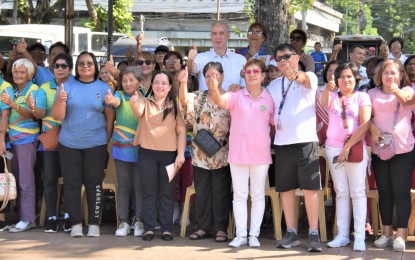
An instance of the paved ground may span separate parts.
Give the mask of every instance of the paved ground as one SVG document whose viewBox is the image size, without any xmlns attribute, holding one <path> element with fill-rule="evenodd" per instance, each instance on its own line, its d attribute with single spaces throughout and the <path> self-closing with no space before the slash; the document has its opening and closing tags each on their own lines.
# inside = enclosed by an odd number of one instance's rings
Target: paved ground
<svg viewBox="0 0 415 260">
<path fill-rule="evenodd" d="M 282 250 L 276 249 L 275 242 L 272 238 L 272 230 L 263 231 L 260 238 L 261 246 L 258 250 L 247 247 L 236 249 L 228 248 L 226 243 L 217 243 L 210 239 L 191 241 L 187 238 L 178 237 L 179 231 L 179 226 L 175 226 L 174 233 L 175 237 L 173 241 L 167 242 L 161 240 L 161 233 L 156 233 L 155 239 L 149 243 L 131 235 L 121 238 L 114 236 L 115 224 L 106 223 L 101 226 L 102 235 L 98 238 L 72 238 L 67 234 L 60 232 L 54 234 L 44 233 L 42 227 L 21 233 L 13 234 L 5 232 L 0 232 L 0 259 L 72 259 L 76 258 L 91 259 L 127 259 L 131 258 L 146 259 L 269 259 L 273 258 L 296 259 L 317 259 L 321 260 L 332 259 L 415 259 L 415 242 L 407 242 L 407 252 L 403 253 L 392 252 L 391 248 L 385 249 L 377 249 L 373 247 L 373 236 L 367 239 L 368 250 L 364 252 L 353 252 L 350 246 L 338 249 L 331 249 L 324 246 L 323 253 L 307 253 L 305 239 L 301 239 L 302 245 L 290 250 Z M 188 230 L 195 230 L 192 225 Z"/>
</svg>

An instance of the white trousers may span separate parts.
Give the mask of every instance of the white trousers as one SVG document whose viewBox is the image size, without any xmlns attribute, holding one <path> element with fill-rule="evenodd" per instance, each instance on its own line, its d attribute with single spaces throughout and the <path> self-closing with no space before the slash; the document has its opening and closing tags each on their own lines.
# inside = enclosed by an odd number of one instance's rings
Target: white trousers
<svg viewBox="0 0 415 260">
<path fill-rule="evenodd" d="M 236 236 L 247 236 L 247 205 L 248 193 L 251 197 L 251 212 L 250 221 L 251 219 L 249 236 L 259 236 L 260 230 L 265 208 L 265 184 L 268 171 L 269 165 L 252 165 L 232 164 L 231 162 L 230 166 L 232 178 L 233 192 L 234 190 L 233 199 L 233 207 L 236 229 Z"/>
<path fill-rule="evenodd" d="M 366 181 L 366 171 L 369 159 L 366 146 L 364 146 L 363 161 L 359 163 L 343 163 L 339 165 L 338 163 L 333 164 L 333 157 L 339 155 L 342 149 L 334 147 L 326 146 L 326 158 L 329 164 L 331 176 L 336 194 L 336 211 L 338 234 L 340 236 L 349 237 L 350 227 L 350 197 L 352 201 L 354 224 L 354 234 L 355 238 L 365 239 L 365 227 L 367 212 Z"/>
</svg>

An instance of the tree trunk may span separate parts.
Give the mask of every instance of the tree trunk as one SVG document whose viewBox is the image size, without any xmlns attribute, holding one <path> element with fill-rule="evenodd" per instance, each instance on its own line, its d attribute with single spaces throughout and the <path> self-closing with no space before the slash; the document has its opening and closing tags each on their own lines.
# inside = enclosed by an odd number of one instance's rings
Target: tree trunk
<svg viewBox="0 0 415 260">
<path fill-rule="evenodd" d="M 265 43 L 265 47 L 267 51 L 273 54 L 277 46 L 288 41 L 289 23 L 288 19 L 289 17 L 289 12 L 290 0 L 256 0 L 256 6 L 255 17 L 256 21 L 261 23 L 267 25 L 268 29 L 268 37 Z"/>
<path fill-rule="evenodd" d="M 87 7 L 89 15 L 93 23 L 94 25 L 95 23 L 95 31 L 101 31 L 102 29 L 102 25 L 99 19 L 95 8 L 93 2 L 93 0 L 85 0 L 86 2 Z"/>
</svg>

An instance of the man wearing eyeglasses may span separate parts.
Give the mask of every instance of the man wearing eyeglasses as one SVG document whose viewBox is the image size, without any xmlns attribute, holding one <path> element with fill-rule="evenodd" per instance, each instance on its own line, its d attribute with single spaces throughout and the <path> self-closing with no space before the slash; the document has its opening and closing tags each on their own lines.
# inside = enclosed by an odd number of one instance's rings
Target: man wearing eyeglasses
<svg viewBox="0 0 415 260">
<path fill-rule="evenodd" d="M 205 65 L 212 61 L 221 63 L 224 70 L 224 75 L 225 77 L 222 86 L 224 90 L 228 90 L 231 84 L 238 84 L 241 86 L 246 86 L 245 80 L 240 76 L 240 72 L 247 60 L 241 55 L 228 50 L 227 43 L 230 37 L 229 25 L 224 21 L 219 20 L 212 23 L 210 36 L 213 46 L 213 50 L 201 53 L 198 54 L 196 45 L 195 43 L 194 48 L 189 51 L 187 64 L 190 74 L 194 75 L 198 74 L 199 90 L 207 90 L 207 85 L 202 72 Z"/>
<path fill-rule="evenodd" d="M 267 54 L 264 47 L 262 45 L 267 38 L 267 28 L 261 23 L 256 22 L 252 24 L 248 29 L 247 36 L 249 45 L 245 48 L 241 48 L 236 50 L 235 52 L 244 56 L 248 60 L 254 58 L 261 59 L 268 67 L 270 62 L 271 55 Z"/>
<path fill-rule="evenodd" d="M 27 48 L 27 49 L 31 56 L 38 66 L 45 67 L 44 61 L 46 60 L 46 50 L 44 45 L 40 43 L 35 43 L 31 45 Z"/>
<path fill-rule="evenodd" d="M 305 31 L 301 29 L 294 29 L 290 34 L 289 39 L 290 37 L 290 43 L 295 47 L 296 51 L 300 57 L 300 61 L 305 65 L 305 71 L 308 71 L 315 72 L 315 67 L 313 58 L 309 55 L 304 52 L 304 48 L 306 44 L 307 40 L 307 35 Z"/>
<path fill-rule="evenodd" d="M 282 203 L 287 227 L 287 231 L 282 240 L 278 242 L 277 247 L 285 249 L 300 245 L 297 233 L 297 220 L 295 214 L 295 191 L 298 187 L 303 190 L 309 225 L 308 246 L 308 252 L 322 252 L 318 229 L 319 211 L 319 199 L 316 192 L 321 189 L 321 180 L 319 166 L 318 139 L 316 129 L 315 97 L 317 88 L 317 76 L 312 72 L 305 72 L 299 71 L 298 63 L 300 58 L 292 44 L 281 44 L 276 48 L 275 57 L 279 70 L 283 73 L 283 77 L 273 80 L 267 88 L 274 100 L 276 109 L 274 115 L 276 132 L 274 140 L 275 150 L 275 183 L 276 191 L 281 193 Z"/>
</svg>

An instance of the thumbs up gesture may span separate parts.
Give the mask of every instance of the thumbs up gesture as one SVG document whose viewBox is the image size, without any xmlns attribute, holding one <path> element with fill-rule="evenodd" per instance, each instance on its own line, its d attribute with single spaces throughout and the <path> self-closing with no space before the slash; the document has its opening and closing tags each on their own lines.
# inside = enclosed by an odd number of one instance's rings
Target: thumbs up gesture
<svg viewBox="0 0 415 260">
<path fill-rule="evenodd" d="M 212 91 L 213 94 L 219 92 L 218 87 L 219 85 L 216 74 L 212 74 L 209 78 L 207 83 L 209 91 Z"/>
<path fill-rule="evenodd" d="M 113 96 L 112 92 L 110 92 L 112 91 L 108 89 L 107 94 L 105 97 L 105 103 L 107 103 L 109 105 L 114 105 L 116 101 L 117 98 Z"/>
<path fill-rule="evenodd" d="M 28 106 L 28 108 L 32 111 L 36 110 L 35 109 L 36 103 L 35 105 L 35 100 L 33 96 L 33 92 L 31 92 L 29 96 L 26 98 L 26 102 Z"/>
<path fill-rule="evenodd" d="M 64 86 L 65 85 L 61 84 L 60 89 L 58 96 L 58 100 L 61 102 L 66 102 L 68 97 L 68 95 L 64 88 Z"/>
<path fill-rule="evenodd" d="M 134 96 L 133 94 L 130 98 L 130 103 L 137 103 L 140 99 L 138 92 L 139 91 L 135 91 Z"/>
<path fill-rule="evenodd" d="M 180 71 L 177 77 L 178 81 L 181 83 L 187 83 L 188 77 L 188 70 L 187 66 L 182 70 Z"/>
<path fill-rule="evenodd" d="M 188 59 L 192 61 L 196 58 L 197 54 L 197 47 L 195 42 L 194 45 L 193 49 L 190 49 L 190 50 L 188 54 Z"/>
<path fill-rule="evenodd" d="M 11 106 L 11 105 L 13 102 L 10 97 L 7 91 L 8 90 L 4 90 L 2 94 L 1 99 L 3 103 L 9 106 Z"/>
<path fill-rule="evenodd" d="M 16 47 L 16 51 L 21 54 L 23 54 L 26 50 L 27 52 L 27 44 L 24 38 L 22 38 L 20 42 L 17 43 Z"/>
<path fill-rule="evenodd" d="M 333 51 L 336 52 L 340 52 L 338 51 L 342 50 L 342 39 L 339 44 L 337 44 L 333 47 Z"/>
<path fill-rule="evenodd" d="M 106 69 L 112 74 L 113 74 L 115 69 L 116 69 L 115 66 L 113 58 L 113 55 L 110 55 L 110 58 L 105 64 Z"/>
<path fill-rule="evenodd" d="M 334 91 L 336 88 L 336 84 L 334 75 L 331 75 L 331 76 L 327 84 L 326 85 L 326 89 L 330 91 Z"/>
</svg>

